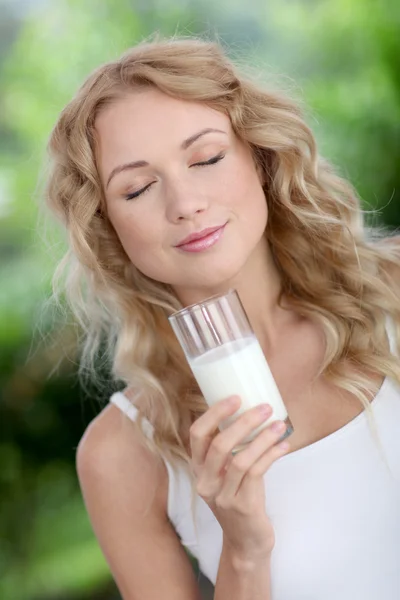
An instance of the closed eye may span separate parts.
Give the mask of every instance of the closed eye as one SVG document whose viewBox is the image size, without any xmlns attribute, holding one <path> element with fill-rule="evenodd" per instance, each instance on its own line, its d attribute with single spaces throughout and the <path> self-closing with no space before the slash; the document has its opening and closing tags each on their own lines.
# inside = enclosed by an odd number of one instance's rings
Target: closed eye
<svg viewBox="0 0 400 600">
<path fill-rule="evenodd" d="M 206 161 L 195 163 L 189 167 L 201 166 L 199 167 L 216 164 L 226 156 L 223 152 Z M 155 182 L 152 182 L 147 185 L 141 189 L 135 192 L 126 195 L 124 199 L 129 200 L 134 199 L 142 195 L 148 191 Z"/>
<path fill-rule="evenodd" d="M 203 166 L 212 165 L 217 163 L 222 160 L 225 156 L 224 152 L 219 154 L 211 158 L 207 161 L 199 162 L 192 165 L 191 166 L 191 167 L 198 166 Z"/>
<path fill-rule="evenodd" d="M 136 198 L 143 194 L 150 189 L 154 182 L 151 183 L 147 185 L 143 188 L 137 191 L 126 195 L 125 198 L 127 200 L 135 199 Z"/>
</svg>

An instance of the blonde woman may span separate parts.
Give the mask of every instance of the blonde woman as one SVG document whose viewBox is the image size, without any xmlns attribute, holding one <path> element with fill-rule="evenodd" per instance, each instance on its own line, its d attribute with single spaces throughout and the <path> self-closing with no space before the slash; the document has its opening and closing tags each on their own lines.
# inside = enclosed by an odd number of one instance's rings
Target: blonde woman
<svg viewBox="0 0 400 600">
<path fill-rule="evenodd" d="M 124 384 L 84 433 L 77 455 L 77 469 L 86 506 L 95 532 L 124 600 L 196 600 L 200 594 L 186 550 L 198 559 L 200 568 L 215 586 L 215 600 L 355 600 L 398 600 L 400 593 L 400 368 L 398 352 L 400 332 L 400 240 L 366 228 L 355 191 L 319 157 L 315 141 L 294 102 L 243 77 L 217 44 L 195 39 L 172 39 L 140 44 L 118 59 L 95 70 L 64 109 L 52 133 L 49 146 L 52 162 L 47 202 L 67 228 L 70 249 L 60 268 L 66 276 L 66 294 L 85 334 L 81 365 L 88 367 L 101 344 L 106 344 L 116 382 Z M 245 435 L 270 416 L 269 405 L 250 410 L 221 432 L 218 423 L 237 410 L 241 399 L 228 397 L 209 409 L 200 394 L 167 319 L 174 310 L 236 287 L 279 387 L 295 430 L 286 446 L 276 443 L 282 435 L 282 422 L 264 429 L 246 449 L 232 456 L 232 450 Z"/>
</svg>

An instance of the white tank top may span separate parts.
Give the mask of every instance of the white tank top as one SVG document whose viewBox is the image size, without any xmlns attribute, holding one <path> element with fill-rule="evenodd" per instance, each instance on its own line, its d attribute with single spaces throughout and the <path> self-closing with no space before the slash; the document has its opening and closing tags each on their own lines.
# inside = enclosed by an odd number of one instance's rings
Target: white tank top
<svg viewBox="0 0 400 600">
<path fill-rule="evenodd" d="M 400 387 L 387 377 L 371 404 L 386 458 L 385 462 L 372 434 L 364 411 L 343 427 L 315 443 L 281 457 L 273 464 L 265 475 L 266 511 L 273 524 L 276 540 L 271 562 L 272 600 L 400 600 Z M 168 500 L 168 516 L 183 544 L 191 554 L 197 558 L 201 571 L 215 585 L 222 548 L 222 529 L 206 502 L 196 495 L 196 528 L 192 517 L 190 480 L 184 468 L 179 466 L 176 472 L 165 459 L 169 477 Z M 122 392 L 117 392 L 110 401 L 134 421 L 138 411 Z M 394 339 L 389 328 L 388 332 L 392 350 L 395 355 Z M 152 435 L 153 427 L 147 420 L 145 426 L 148 435 Z"/>
</svg>

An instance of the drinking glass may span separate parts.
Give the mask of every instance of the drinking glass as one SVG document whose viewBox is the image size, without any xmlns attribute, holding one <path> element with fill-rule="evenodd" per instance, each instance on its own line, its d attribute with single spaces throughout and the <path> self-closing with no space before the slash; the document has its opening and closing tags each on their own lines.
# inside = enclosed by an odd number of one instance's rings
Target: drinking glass
<svg viewBox="0 0 400 600">
<path fill-rule="evenodd" d="M 272 408 L 272 415 L 243 439 L 240 445 L 235 449 L 234 453 L 243 448 L 255 438 L 259 432 L 276 420 L 284 420 L 287 429 L 278 441 L 282 441 L 293 432 L 293 427 L 281 396 L 261 347 L 253 331 L 236 290 L 232 289 L 226 293 L 212 297 L 182 309 L 169 317 L 169 321 L 178 340 L 181 345 L 190 367 L 208 406 L 212 405 L 228 396 L 237 395 L 241 398 L 241 406 L 234 414 L 221 422 L 218 429 L 223 430 L 238 418 L 243 412 L 262 403 L 269 403 Z"/>
</svg>

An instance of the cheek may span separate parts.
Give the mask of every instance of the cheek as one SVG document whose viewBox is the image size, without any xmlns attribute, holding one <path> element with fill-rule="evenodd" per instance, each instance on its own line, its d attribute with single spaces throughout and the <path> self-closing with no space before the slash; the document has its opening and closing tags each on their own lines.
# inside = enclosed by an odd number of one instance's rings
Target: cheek
<svg viewBox="0 0 400 600">
<path fill-rule="evenodd" d="M 246 164 L 241 163 L 235 171 L 230 183 L 231 196 L 237 209 L 246 216 L 248 220 L 260 219 L 262 220 L 267 218 L 267 204 L 264 192 L 258 175 L 252 162 Z"/>
<path fill-rule="evenodd" d="M 154 216 L 148 215 L 132 210 L 114 211 L 109 213 L 109 217 L 116 232 L 127 255 L 135 265 L 138 261 L 142 262 L 159 243 L 162 238 L 161 233 L 157 227 L 157 225 L 154 221 Z"/>
</svg>

